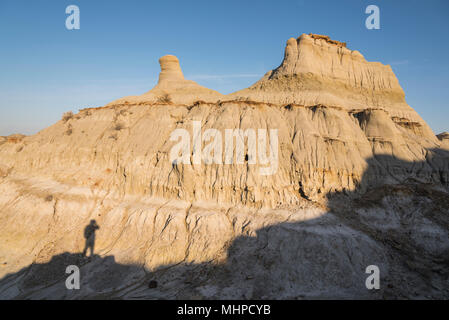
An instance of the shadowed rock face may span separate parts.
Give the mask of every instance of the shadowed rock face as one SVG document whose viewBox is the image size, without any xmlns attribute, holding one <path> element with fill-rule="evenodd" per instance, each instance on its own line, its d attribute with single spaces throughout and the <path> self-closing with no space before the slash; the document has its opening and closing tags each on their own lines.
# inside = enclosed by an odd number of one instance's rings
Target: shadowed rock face
<svg viewBox="0 0 449 320">
<path fill-rule="evenodd" d="M 81 110 L 33 136 L 0 139 L 0 298 L 44 298 L 116 297 L 131 298 L 304 298 L 320 297 L 379 298 L 448 297 L 447 283 L 448 221 L 449 146 L 444 135 L 437 138 L 422 119 L 405 103 L 404 94 L 389 66 L 365 61 L 361 54 L 323 36 L 305 35 L 288 41 L 283 63 L 250 88 L 225 96 L 184 78 L 177 58 L 171 55 L 160 58 L 161 70 L 158 84 L 144 95 L 122 98 L 102 108 Z M 170 140 L 171 133 L 178 128 L 192 133 L 192 121 L 201 121 L 202 130 L 251 129 L 279 130 L 279 162 L 276 174 L 260 176 L 261 163 L 251 164 L 246 156 L 243 164 L 182 165 L 169 161 L 170 151 L 176 142 Z M 64 286 L 64 265 L 72 263 L 81 265 L 85 277 L 82 290 L 68 293 Z M 386 286 L 374 293 L 364 288 L 365 268 L 371 264 L 379 265 Z M 82 232 L 91 219 L 99 225 L 92 247 L 96 256 L 87 261 L 80 255 L 87 241 Z M 148 288 L 148 281 L 158 280 L 158 288 Z"/>
</svg>

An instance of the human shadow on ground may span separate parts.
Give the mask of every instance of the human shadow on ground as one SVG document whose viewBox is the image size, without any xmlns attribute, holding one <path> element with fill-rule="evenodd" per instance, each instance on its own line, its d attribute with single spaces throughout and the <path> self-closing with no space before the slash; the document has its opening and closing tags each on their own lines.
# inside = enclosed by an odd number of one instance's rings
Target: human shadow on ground
<svg viewBox="0 0 449 320">
<path fill-rule="evenodd" d="M 52 257 L 50 261 L 42 264 L 34 263 L 13 274 L 9 274 L 0 280 L 0 299 L 82 299 L 286 299 L 337 298 L 362 299 L 449 298 L 449 178 L 449 152 L 440 149 L 432 150 L 433 158 L 423 162 L 409 162 L 384 155 L 368 159 L 368 166 L 356 190 L 335 192 L 327 194 L 328 208 L 326 213 L 313 219 L 302 221 L 288 221 L 263 227 L 257 230 L 255 235 L 244 234 L 234 239 L 227 249 L 226 263 L 184 263 L 162 266 L 152 273 L 139 265 L 128 265 L 117 263 L 114 256 L 100 256 L 84 257 L 82 253 L 64 253 Z M 70 264 L 80 267 L 81 286 L 79 290 L 67 290 L 65 282 L 68 276 L 66 269 Z M 380 289 L 367 289 L 366 280 L 369 275 L 365 271 L 369 265 L 378 266 L 380 271 Z"/>
<path fill-rule="evenodd" d="M 90 256 L 94 256 L 94 251 L 96 235 L 96 230 L 100 229 L 96 221 L 97 220 L 92 219 L 89 224 L 85 227 L 84 231 L 85 245 L 83 252 L 83 256 L 86 256 L 88 250 L 90 249 Z"/>
</svg>

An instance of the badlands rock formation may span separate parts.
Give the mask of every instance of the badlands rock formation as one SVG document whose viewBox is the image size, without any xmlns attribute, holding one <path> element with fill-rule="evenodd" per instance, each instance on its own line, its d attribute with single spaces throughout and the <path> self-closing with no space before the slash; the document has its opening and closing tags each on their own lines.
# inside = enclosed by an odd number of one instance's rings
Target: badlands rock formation
<svg viewBox="0 0 449 320">
<path fill-rule="evenodd" d="M 0 140 L 0 298 L 7 298 L 302 298 L 449 298 L 448 274 L 449 232 L 449 146 L 445 135 L 437 137 L 419 115 L 406 103 L 404 93 L 390 67 L 376 62 L 367 62 L 359 52 L 348 49 L 344 43 L 319 35 L 304 35 L 288 40 L 283 63 L 249 88 L 226 96 L 184 79 L 178 59 L 172 55 L 160 58 L 161 71 L 158 84 L 142 96 L 125 97 L 99 108 L 81 110 L 77 115 L 67 113 L 61 121 L 33 136 Z M 237 141 L 231 146 L 236 161 L 227 165 L 224 152 L 215 163 L 184 164 L 171 162 L 170 153 L 176 142 L 170 137 L 177 128 L 190 134 L 189 163 L 194 162 L 198 149 L 194 139 L 203 136 L 200 151 L 211 142 L 206 137 L 207 129 L 217 129 L 223 141 L 213 140 L 225 150 L 225 129 L 278 130 L 278 156 L 275 173 L 268 175 L 259 174 L 268 165 L 251 157 L 252 143 L 246 143 L 241 155 L 236 152 Z M 99 224 L 95 246 L 96 255 L 89 260 L 80 255 L 84 247 L 83 230 L 93 218 Z M 65 267 L 71 264 L 81 266 L 83 276 L 80 290 L 70 291 L 65 288 Z M 378 265 L 381 271 L 381 289 L 367 291 L 365 270 L 368 265 Z M 201 123 L 201 134 L 194 135 L 194 121 Z M 157 288 L 148 288 L 149 280 L 159 281 Z"/>
<path fill-rule="evenodd" d="M 191 80 L 185 80 L 179 62 L 178 58 L 172 55 L 166 55 L 159 59 L 161 70 L 158 83 L 153 89 L 140 96 L 131 96 L 123 98 L 108 104 L 112 106 L 119 104 L 149 104 L 166 103 L 191 104 L 196 101 L 215 102 L 224 97 L 223 95 L 216 91 L 204 87 Z"/>
<path fill-rule="evenodd" d="M 442 145 L 443 145 L 445 149 L 449 149 L 449 134 L 448 132 L 444 132 L 438 135 L 437 136 L 439 140 L 440 140 Z"/>
</svg>

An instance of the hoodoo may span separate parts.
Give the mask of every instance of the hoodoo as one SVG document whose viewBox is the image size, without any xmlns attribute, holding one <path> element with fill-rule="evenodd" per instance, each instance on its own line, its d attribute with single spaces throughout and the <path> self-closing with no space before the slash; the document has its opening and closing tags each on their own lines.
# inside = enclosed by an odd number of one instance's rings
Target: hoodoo
<svg viewBox="0 0 449 320">
<path fill-rule="evenodd" d="M 171 55 L 167 55 L 160 58 L 159 61 L 161 71 L 159 75 L 159 80 L 157 84 L 162 85 L 166 83 L 177 81 L 184 81 L 184 76 L 180 67 L 178 57 Z"/>
</svg>

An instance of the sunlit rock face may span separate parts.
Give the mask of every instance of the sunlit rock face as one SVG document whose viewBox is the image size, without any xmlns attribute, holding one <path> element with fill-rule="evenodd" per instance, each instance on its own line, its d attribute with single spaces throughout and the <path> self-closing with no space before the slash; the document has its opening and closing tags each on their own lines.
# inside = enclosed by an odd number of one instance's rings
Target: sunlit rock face
<svg viewBox="0 0 449 320">
<path fill-rule="evenodd" d="M 140 298 L 298 298 L 311 297 L 334 298 L 408 298 L 449 297 L 447 284 L 448 216 L 449 148 L 447 134 L 436 136 L 424 121 L 405 101 L 405 95 L 390 67 L 377 62 L 367 62 L 359 52 L 348 49 L 346 44 L 323 36 L 310 34 L 287 40 L 283 63 L 249 88 L 226 96 L 184 78 L 178 59 L 170 54 L 159 59 L 161 70 L 157 86 L 140 96 L 125 97 L 99 108 L 85 109 L 74 115 L 68 114 L 60 121 L 33 136 L 0 137 L 0 297 L 55 298 L 105 297 Z M 246 136 L 242 152 L 237 152 L 237 139 L 230 148 L 226 143 L 226 131 L 237 129 L 267 132 L 276 131 L 278 141 L 276 168 L 269 176 L 260 174 L 267 166 L 257 152 L 254 163 L 250 156 L 254 146 L 258 150 L 265 145 Z M 188 164 L 173 163 L 169 154 L 178 141 L 171 138 L 174 130 L 184 130 L 189 136 Z M 66 264 L 79 264 L 85 277 L 80 291 L 68 292 L 64 285 Z M 93 218 L 99 226 L 95 242 L 95 257 L 88 261 L 80 255 L 85 245 L 83 230 Z M 212 142 L 221 145 L 223 152 L 215 163 L 194 163 L 195 153 L 204 150 Z M 373 264 L 379 266 L 384 283 L 378 291 L 367 291 L 365 268 Z M 226 162 L 226 148 L 235 158 L 231 164 Z M 148 288 L 148 281 L 158 279 L 158 288 Z M 212 129 L 220 138 L 205 138 Z M 200 131 L 195 134 L 194 123 L 200 123 Z"/>
<path fill-rule="evenodd" d="M 372 109 L 384 110 L 399 124 L 409 122 L 411 126 L 417 127 L 420 135 L 429 140 L 434 141 L 435 136 L 429 127 L 413 109 L 406 104 L 404 92 L 390 66 L 377 62 L 368 62 L 359 51 L 347 49 L 347 45 L 324 36 L 303 34 L 297 39 L 293 38 L 289 39 L 286 44 L 284 59 L 279 67 L 269 72 L 260 80 L 249 88 L 231 94 L 232 97 L 251 100 L 286 104 L 291 103 L 305 106 L 324 105 L 328 107 L 338 107 L 350 112 L 355 112 Z"/>
<path fill-rule="evenodd" d="M 181 105 L 190 105 L 198 101 L 210 103 L 215 103 L 225 96 L 216 91 L 202 86 L 191 80 L 186 80 L 181 69 L 179 61 L 177 57 L 172 55 L 167 55 L 160 58 L 159 62 L 161 69 L 158 82 L 154 88 L 140 96 L 130 96 L 122 98 L 111 103 L 107 106 L 112 106 L 121 104 L 134 105 L 174 104 Z"/>
<path fill-rule="evenodd" d="M 161 71 L 159 75 L 159 79 L 158 84 L 162 84 L 167 83 L 173 81 L 184 81 L 184 77 L 177 57 L 172 55 L 167 55 L 160 58 L 159 60 Z"/>
</svg>

